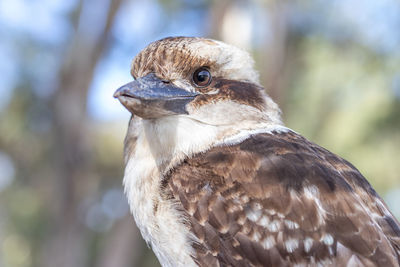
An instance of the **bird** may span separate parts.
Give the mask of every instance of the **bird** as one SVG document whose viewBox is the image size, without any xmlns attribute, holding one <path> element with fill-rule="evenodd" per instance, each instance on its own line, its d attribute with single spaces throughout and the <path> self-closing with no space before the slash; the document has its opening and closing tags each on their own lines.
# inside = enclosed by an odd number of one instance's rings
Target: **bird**
<svg viewBox="0 0 400 267">
<path fill-rule="evenodd" d="M 132 215 L 144 239 L 152 249 L 162 266 L 400 266 L 400 225 L 383 200 L 359 171 L 349 162 L 309 140 L 284 125 L 279 108 L 261 85 L 252 57 L 244 50 L 220 41 L 199 37 L 168 37 L 148 44 L 133 60 L 130 70 L 134 80 L 118 89 L 114 95 L 131 114 L 124 145 L 125 170 L 123 182 Z"/>
</svg>

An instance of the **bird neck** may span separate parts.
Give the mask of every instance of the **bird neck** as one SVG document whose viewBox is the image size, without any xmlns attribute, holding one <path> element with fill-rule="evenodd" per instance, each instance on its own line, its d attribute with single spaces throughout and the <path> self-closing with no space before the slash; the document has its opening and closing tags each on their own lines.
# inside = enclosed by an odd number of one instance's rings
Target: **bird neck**
<svg viewBox="0 0 400 267">
<path fill-rule="evenodd" d="M 266 122 L 252 121 L 241 121 L 240 124 L 220 125 L 212 125 L 203 123 L 185 116 L 172 116 L 151 120 L 145 120 L 138 118 L 134 118 L 139 121 L 133 124 L 128 131 L 127 140 L 134 137 L 135 141 L 134 149 L 125 148 L 129 154 L 129 150 L 136 150 L 140 148 L 141 151 L 147 151 L 146 157 L 155 161 L 161 174 L 165 173 L 185 159 L 195 154 L 203 152 L 216 145 L 230 145 L 241 141 L 247 138 L 251 135 L 264 132 L 270 132 L 275 129 L 281 130 L 286 127 L 280 125 Z M 125 156 L 129 159 L 129 155 Z"/>
</svg>

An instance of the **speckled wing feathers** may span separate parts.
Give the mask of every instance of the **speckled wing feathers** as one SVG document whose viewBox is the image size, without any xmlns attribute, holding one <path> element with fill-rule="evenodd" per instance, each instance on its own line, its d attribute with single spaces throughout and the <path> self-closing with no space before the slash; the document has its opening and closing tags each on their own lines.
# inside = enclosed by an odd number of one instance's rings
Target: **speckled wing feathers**
<svg viewBox="0 0 400 267">
<path fill-rule="evenodd" d="M 315 266 L 319 264 L 339 266 L 398 266 L 400 250 L 400 231 L 398 223 L 369 184 L 351 164 L 292 132 L 286 133 L 260 134 L 247 139 L 238 145 L 217 147 L 186 160 L 170 172 L 163 182 L 162 188 L 166 195 L 175 199 L 187 218 L 195 238 L 193 245 L 195 251 L 194 260 L 201 266 L 287 266 L 297 264 L 305 266 Z"/>
</svg>

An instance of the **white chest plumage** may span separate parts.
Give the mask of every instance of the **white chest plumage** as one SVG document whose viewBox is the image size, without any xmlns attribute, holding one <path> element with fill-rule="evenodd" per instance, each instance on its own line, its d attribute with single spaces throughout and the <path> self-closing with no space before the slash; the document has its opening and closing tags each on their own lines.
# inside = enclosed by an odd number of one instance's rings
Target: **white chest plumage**
<svg viewBox="0 0 400 267">
<path fill-rule="evenodd" d="M 283 131 L 284 127 L 276 125 L 258 129 L 239 131 L 232 130 L 237 133 L 229 138 L 218 138 L 221 133 L 219 128 L 183 118 L 173 128 L 170 121 L 160 121 L 156 124 L 144 121 L 135 125 L 137 139 L 134 150 L 127 161 L 124 178 L 124 185 L 132 213 L 144 239 L 150 244 L 154 252 L 163 266 L 197 266 L 193 260 L 194 252 L 191 245 L 195 238 L 183 221 L 183 217 L 174 207 L 174 202 L 164 199 L 160 190 L 160 183 L 166 170 L 177 164 L 183 159 L 195 153 L 207 150 L 212 145 L 229 145 L 240 142 L 252 135 L 262 132 L 270 132 L 274 130 Z"/>
<path fill-rule="evenodd" d="M 147 143 L 139 139 L 134 156 L 127 162 L 124 179 L 124 185 L 133 216 L 140 231 L 146 242 L 151 245 L 154 252 L 163 266 L 196 266 L 190 255 L 192 254 L 189 237 L 189 231 L 180 220 L 180 216 L 173 207 L 173 203 L 165 201 L 159 193 L 159 182 L 161 179 L 161 175 L 157 167 L 156 162 L 149 152 L 147 147 Z"/>
</svg>

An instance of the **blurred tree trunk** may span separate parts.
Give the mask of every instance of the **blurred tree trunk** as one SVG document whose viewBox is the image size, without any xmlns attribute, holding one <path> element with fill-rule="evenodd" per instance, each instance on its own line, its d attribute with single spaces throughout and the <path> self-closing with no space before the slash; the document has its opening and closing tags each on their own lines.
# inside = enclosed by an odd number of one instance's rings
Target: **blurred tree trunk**
<svg viewBox="0 0 400 267">
<path fill-rule="evenodd" d="M 267 25 L 261 25 L 262 28 L 271 32 L 268 41 L 257 48 L 256 60 L 260 74 L 260 82 L 265 87 L 268 94 L 280 105 L 284 105 L 285 99 L 285 88 L 287 88 L 288 75 L 288 70 L 290 66 L 287 65 L 288 51 L 288 31 L 287 2 L 278 0 L 267 0 L 257 3 L 252 3 L 258 8 L 262 7 L 265 12 L 264 16 L 266 16 L 268 22 Z M 212 2 L 211 22 L 212 28 L 210 34 L 213 38 L 221 39 L 221 34 L 222 26 L 232 6 L 237 5 L 240 7 L 241 1 L 234 1 L 222 0 Z M 239 34 L 232 25 L 231 35 Z M 260 25 L 253 25 L 253 27 L 260 27 Z"/>
<path fill-rule="evenodd" d="M 268 94 L 282 107 L 284 105 L 285 93 L 285 88 L 287 88 L 287 84 L 288 78 L 287 74 L 288 30 L 287 5 L 286 1 L 272 0 L 274 1 L 266 1 L 267 8 L 265 9 L 267 13 L 269 25 L 265 25 L 266 29 L 268 26 L 272 37 L 270 38 L 269 43 L 263 47 L 258 60 L 261 74 L 260 79 L 266 89 Z"/>
<path fill-rule="evenodd" d="M 210 23 L 211 27 L 209 30 L 210 31 L 209 33 L 212 39 L 213 38 L 219 40 L 221 39 L 221 30 L 225 15 L 229 8 L 234 2 L 235 1 L 223 0 L 215 0 L 212 2 L 211 9 L 211 20 L 212 22 Z"/>
<path fill-rule="evenodd" d="M 129 214 L 119 221 L 114 225 L 112 230 L 108 233 L 101 249 L 101 252 L 97 258 L 96 267 L 119 267 L 140 266 L 138 260 L 143 253 L 143 249 L 145 248 L 142 243 L 138 240 L 131 237 L 139 237 L 140 235 L 138 228 L 135 225 L 133 217 Z"/>
<path fill-rule="evenodd" d="M 87 184 L 84 179 L 92 179 L 90 168 L 94 168 L 91 162 L 91 143 L 88 135 L 90 124 L 87 116 L 86 107 L 88 91 L 93 77 L 95 68 L 106 46 L 115 17 L 123 0 L 105 0 L 99 1 L 81 0 L 78 6 L 76 20 L 73 24 L 78 25 L 77 30 L 71 39 L 70 47 L 66 53 L 60 71 L 58 88 L 56 89 L 52 108 L 55 122 L 54 137 L 56 148 L 54 162 L 56 173 L 54 180 L 54 203 L 51 211 L 53 228 L 42 249 L 42 267 L 78 267 L 87 265 L 89 255 L 83 255 L 88 251 L 87 246 L 89 245 L 88 236 L 78 215 L 78 205 L 85 196 L 85 191 L 89 188 L 78 188 L 78 185 Z M 98 12 L 91 12 L 91 6 L 100 4 L 109 7 L 103 18 L 99 18 Z M 91 23 L 89 30 L 87 23 L 80 28 L 81 20 Z M 95 34 L 90 35 L 92 29 Z"/>
</svg>

